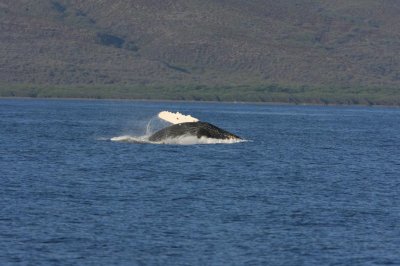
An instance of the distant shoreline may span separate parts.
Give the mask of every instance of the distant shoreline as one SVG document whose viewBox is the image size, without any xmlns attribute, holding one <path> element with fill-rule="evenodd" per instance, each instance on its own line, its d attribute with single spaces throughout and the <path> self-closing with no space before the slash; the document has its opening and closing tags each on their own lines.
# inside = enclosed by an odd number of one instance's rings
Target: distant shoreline
<svg viewBox="0 0 400 266">
<path fill-rule="evenodd" d="M 289 87 L 274 85 L 244 86 L 217 86 L 213 87 L 205 86 L 140 86 L 135 87 L 123 86 L 48 86 L 18 85 L 4 86 L 0 86 L 0 98 L 5 99 L 49 99 L 80 100 L 110 100 L 133 101 L 144 101 L 187 102 L 237 103 L 247 104 L 294 105 L 329 106 L 369 106 L 400 107 L 400 90 L 393 88 L 339 88 L 325 87 L 321 88 L 313 87 Z"/>
<path fill-rule="evenodd" d="M 188 103 L 204 103 L 227 104 L 245 104 L 264 105 L 279 106 L 277 105 L 294 106 L 318 106 L 341 107 L 365 107 L 378 108 L 382 107 L 387 108 L 400 108 L 400 105 L 388 105 L 374 104 L 370 105 L 364 104 L 351 104 L 341 103 L 337 104 L 333 103 L 328 104 L 316 103 L 308 103 L 276 102 L 267 102 L 237 101 L 223 101 L 201 100 L 181 100 L 159 99 L 146 99 L 112 98 L 87 98 L 57 97 L 17 97 L 13 96 L 9 97 L 0 96 L 0 100 L 45 100 L 58 101 L 56 100 L 66 101 L 70 100 L 71 101 L 77 100 L 88 101 L 110 101 L 133 102 L 155 102 Z"/>
</svg>

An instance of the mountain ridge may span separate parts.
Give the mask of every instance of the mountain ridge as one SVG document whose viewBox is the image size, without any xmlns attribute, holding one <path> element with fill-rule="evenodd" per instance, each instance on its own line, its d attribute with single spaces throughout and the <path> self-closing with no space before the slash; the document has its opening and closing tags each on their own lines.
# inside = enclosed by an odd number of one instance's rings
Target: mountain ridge
<svg viewBox="0 0 400 266">
<path fill-rule="evenodd" d="M 179 0 L 124 1 L 66 0 L 15 1 L 3 0 L 0 4 L 0 83 L 3 87 L 24 84 L 32 84 L 36 86 L 88 86 L 175 86 L 264 86 L 274 84 L 291 87 L 308 86 L 315 87 L 319 86 L 398 88 L 400 84 L 400 34 L 397 30 L 400 26 L 400 2 L 391 0 L 376 1 L 366 0 L 343 1 L 311 0 L 288 1 L 256 0 L 252 1 L 226 0 L 211 1 Z"/>
</svg>

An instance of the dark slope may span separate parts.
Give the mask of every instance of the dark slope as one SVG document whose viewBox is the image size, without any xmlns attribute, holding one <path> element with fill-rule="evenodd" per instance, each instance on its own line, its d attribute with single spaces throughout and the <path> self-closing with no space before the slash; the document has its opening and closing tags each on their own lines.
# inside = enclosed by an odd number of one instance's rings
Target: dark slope
<svg viewBox="0 0 400 266">
<path fill-rule="evenodd" d="M 223 85 L 244 85 L 279 84 L 285 86 L 300 86 L 398 87 L 400 83 L 400 1 L 392 0 L 315 1 L 307 0 L 267 0 L 239 1 L 213 0 L 170 0 L 103 1 L 91 0 L 42 0 L 34 1 L 2 0 L 0 4 L 0 84 L 67 85 L 138 85 L 149 84 L 186 85 L 201 84 L 210 86 Z"/>
</svg>

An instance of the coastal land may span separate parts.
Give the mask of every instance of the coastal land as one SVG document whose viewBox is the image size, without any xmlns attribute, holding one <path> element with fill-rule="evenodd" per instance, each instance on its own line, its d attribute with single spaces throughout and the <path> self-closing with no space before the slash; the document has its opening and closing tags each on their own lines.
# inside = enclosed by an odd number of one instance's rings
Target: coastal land
<svg viewBox="0 0 400 266">
<path fill-rule="evenodd" d="M 58 0 L 23 1 L 17 0 L 5 0 L 0 2 L 0 97 L 18 97 L 177 100 L 278 102 L 286 103 L 386 105 L 400 106 L 400 15 L 400 2 L 360 0 L 348 1 L 310 0 L 288 1 L 258 0 L 251 1 L 145 0 L 130 1 Z"/>
<path fill-rule="evenodd" d="M 0 97 L 19 97 L 42 98 L 75 98 L 98 99 L 122 99 L 145 100 L 203 101 L 232 102 L 286 103 L 293 104 L 341 105 L 369 105 L 400 106 L 400 94 L 398 89 L 363 88 L 359 89 L 351 88 L 337 88 L 281 87 L 274 85 L 253 87 L 247 86 L 229 87 L 231 86 L 210 87 L 197 85 L 195 86 L 176 86 L 168 87 L 162 86 L 142 87 L 144 86 L 134 87 L 92 86 L 81 86 L 67 87 L 63 86 L 41 87 L 35 86 L 23 85 L 19 86 L 0 88 Z"/>
</svg>

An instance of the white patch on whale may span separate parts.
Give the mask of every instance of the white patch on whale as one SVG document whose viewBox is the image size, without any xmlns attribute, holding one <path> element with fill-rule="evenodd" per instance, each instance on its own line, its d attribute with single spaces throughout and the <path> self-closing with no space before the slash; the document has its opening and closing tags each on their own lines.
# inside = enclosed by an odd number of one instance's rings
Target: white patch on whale
<svg viewBox="0 0 400 266">
<path fill-rule="evenodd" d="M 167 111 L 163 111 L 158 114 L 158 116 L 159 118 L 164 120 L 170 123 L 175 124 L 193 122 L 197 122 L 200 120 L 189 115 L 184 115 L 178 112 L 174 113 Z"/>
</svg>

